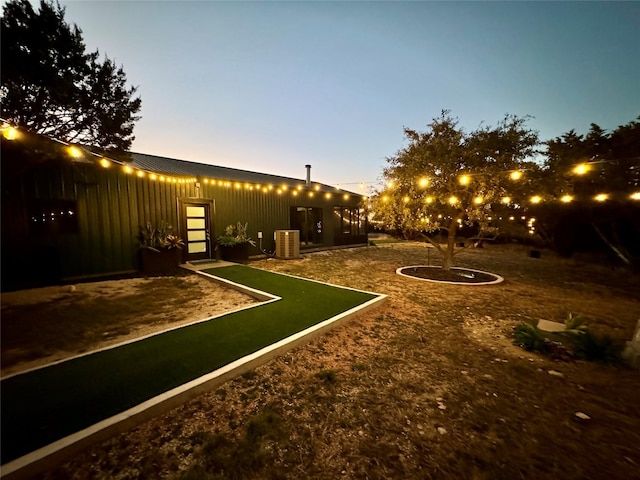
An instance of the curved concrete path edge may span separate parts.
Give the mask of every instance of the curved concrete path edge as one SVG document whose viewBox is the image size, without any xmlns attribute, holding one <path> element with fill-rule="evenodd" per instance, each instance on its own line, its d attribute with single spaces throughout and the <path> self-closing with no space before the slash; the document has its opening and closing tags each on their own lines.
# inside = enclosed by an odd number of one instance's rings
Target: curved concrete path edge
<svg viewBox="0 0 640 480">
<path fill-rule="evenodd" d="M 212 372 L 148 400 L 134 407 L 23 456 L 0 467 L 0 477 L 4 480 L 19 480 L 26 479 L 50 469 L 91 445 L 128 430 L 152 418 L 179 406 L 203 393 L 210 391 L 222 384 L 303 344 L 358 315 L 378 306 L 386 299 L 387 295 L 345 287 L 277 272 L 272 272 L 283 275 L 345 289 L 359 291 L 377 296 L 364 303 L 246 356 Z M 267 303 L 280 300 L 277 296 L 245 286 L 205 272 L 197 271 L 197 273 L 208 277 L 215 281 L 248 294 L 264 302 L 250 307 L 257 308 Z M 117 348 L 121 343 L 107 348 Z"/>
</svg>

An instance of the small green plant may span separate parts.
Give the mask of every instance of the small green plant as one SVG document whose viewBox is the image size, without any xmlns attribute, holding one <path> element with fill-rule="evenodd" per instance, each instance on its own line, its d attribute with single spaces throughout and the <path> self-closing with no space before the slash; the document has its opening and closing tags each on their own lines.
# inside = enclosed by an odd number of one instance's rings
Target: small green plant
<svg viewBox="0 0 640 480">
<path fill-rule="evenodd" d="M 599 335 L 589 331 L 581 335 L 574 337 L 573 344 L 573 349 L 577 357 L 590 361 L 606 365 L 615 365 L 620 363 L 622 347 L 607 335 Z"/>
<path fill-rule="evenodd" d="M 548 350 L 548 346 L 542 333 L 536 326 L 527 323 L 523 323 L 515 326 L 514 339 L 514 343 L 528 351 L 540 352 L 543 353 Z"/>
<path fill-rule="evenodd" d="M 256 246 L 256 242 L 249 237 L 247 231 L 248 227 L 248 223 L 237 222 L 236 225 L 231 224 L 225 227 L 223 234 L 217 237 L 216 241 L 218 245 L 226 247 L 231 247 L 233 246 L 247 243 L 253 246 Z"/>
<path fill-rule="evenodd" d="M 565 321 L 565 329 L 563 333 L 574 335 L 579 335 L 587 333 L 586 319 L 579 315 L 574 316 L 570 311 L 567 319 Z"/>
<path fill-rule="evenodd" d="M 182 239 L 172 233 L 172 227 L 164 220 L 155 225 L 148 221 L 144 226 L 139 226 L 139 231 L 137 237 L 139 244 L 139 248 L 144 249 L 148 249 L 157 252 L 163 249 L 172 249 L 176 248 L 180 249 L 185 245 Z"/>
</svg>

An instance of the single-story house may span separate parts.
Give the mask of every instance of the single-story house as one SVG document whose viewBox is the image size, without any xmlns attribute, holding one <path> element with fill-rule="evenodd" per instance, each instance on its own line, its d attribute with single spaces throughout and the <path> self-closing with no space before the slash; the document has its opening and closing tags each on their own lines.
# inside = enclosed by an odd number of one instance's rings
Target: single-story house
<svg viewBox="0 0 640 480">
<path fill-rule="evenodd" d="M 9 127 L 4 124 L 2 142 L 2 290 L 96 277 L 131 274 L 139 269 L 139 229 L 147 224 L 168 223 L 185 244 L 181 252 L 183 262 L 216 258 L 216 239 L 229 224 L 248 223 L 248 233 L 259 245 L 250 249 L 251 256 L 275 250 L 274 232 L 278 230 L 299 230 L 300 251 L 306 248 L 329 248 L 344 245 L 367 244 L 366 197 L 311 180 L 308 165 L 305 178 L 299 179 L 137 153 L 133 153 L 125 160 L 116 160 L 98 155 L 85 148 Z"/>
</svg>

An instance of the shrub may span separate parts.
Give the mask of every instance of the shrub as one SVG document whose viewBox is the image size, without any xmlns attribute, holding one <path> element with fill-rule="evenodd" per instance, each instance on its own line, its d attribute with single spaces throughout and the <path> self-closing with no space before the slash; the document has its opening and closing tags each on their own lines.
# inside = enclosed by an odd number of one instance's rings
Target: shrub
<svg viewBox="0 0 640 480">
<path fill-rule="evenodd" d="M 523 323 L 515 326 L 514 343 L 528 351 L 544 353 L 548 351 L 548 346 L 542 333 L 536 326 L 527 323 Z"/>
</svg>

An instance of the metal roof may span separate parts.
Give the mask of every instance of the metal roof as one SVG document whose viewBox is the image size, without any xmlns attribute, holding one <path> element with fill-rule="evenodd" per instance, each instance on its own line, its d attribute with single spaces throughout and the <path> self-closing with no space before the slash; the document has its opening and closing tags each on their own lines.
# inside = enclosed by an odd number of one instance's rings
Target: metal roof
<svg viewBox="0 0 640 480">
<path fill-rule="evenodd" d="M 206 164 L 139 153 L 130 153 L 132 161 L 128 163 L 131 167 L 168 175 L 182 175 L 222 180 L 266 184 L 281 185 L 285 184 L 291 187 L 306 185 L 306 180 L 270 174 L 255 172 L 227 167 Z M 332 186 L 312 181 L 314 188 L 317 184 L 324 191 L 337 189 Z"/>
</svg>

